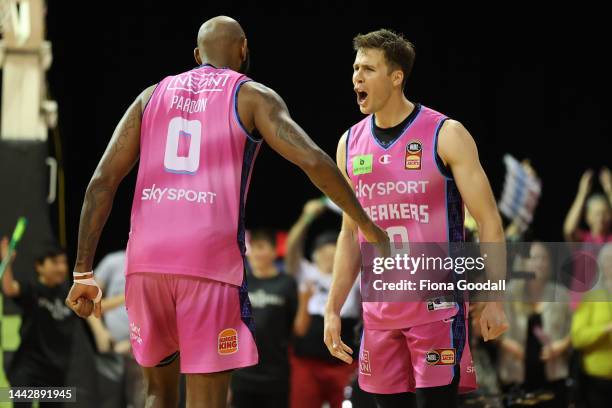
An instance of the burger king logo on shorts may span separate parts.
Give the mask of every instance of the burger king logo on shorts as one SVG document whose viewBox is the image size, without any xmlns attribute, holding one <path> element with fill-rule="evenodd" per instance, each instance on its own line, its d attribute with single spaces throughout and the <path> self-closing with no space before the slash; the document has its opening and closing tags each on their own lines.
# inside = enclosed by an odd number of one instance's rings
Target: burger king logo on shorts
<svg viewBox="0 0 612 408">
<path fill-rule="evenodd" d="M 431 350 L 426 353 L 426 363 L 429 365 L 455 365 L 455 350 L 453 347 L 448 349 L 437 349 Z"/>
<path fill-rule="evenodd" d="M 221 355 L 225 355 L 232 354 L 238 351 L 238 334 L 236 330 L 232 328 L 228 328 L 221 331 L 218 336 L 218 353 Z"/>
</svg>

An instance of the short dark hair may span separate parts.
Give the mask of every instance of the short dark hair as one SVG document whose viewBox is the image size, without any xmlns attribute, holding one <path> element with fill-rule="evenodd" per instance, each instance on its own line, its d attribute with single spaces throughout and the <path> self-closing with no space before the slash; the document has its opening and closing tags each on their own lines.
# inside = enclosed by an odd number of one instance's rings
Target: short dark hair
<svg viewBox="0 0 612 408">
<path fill-rule="evenodd" d="M 379 30 L 355 36 L 353 40 L 353 47 L 355 51 L 362 49 L 378 49 L 383 51 L 386 60 L 392 69 L 401 69 L 404 75 L 402 86 L 403 87 L 413 68 L 415 57 L 415 49 L 412 43 L 404 38 L 403 35 L 387 29 L 379 29 Z"/>
<path fill-rule="evenodd" d="M 276 234 L 272 230 L 268 229 L 257 229 L 250 232 L 250 242 L 257 241 L 265 241 L 269 243 L 274 247 L 277 245 L 276 240 Z"/>
<path fill-rule="evenodd" d="M 331 244 L 337 245 L 338 236 L 338 232 L 333 230 L 329 230 L 320 234 L 315 238 L 312 251 L 314 252 L 326 245 Z"/>
<path fill-rule="evenodd" d="M 47 259 L 54 258 L 60 255 L 67 255 L 64 249 L 58 246 L 51 245 L 41 250 L 35 260 L 36 264 L 43 264 Z"/>
</svg>

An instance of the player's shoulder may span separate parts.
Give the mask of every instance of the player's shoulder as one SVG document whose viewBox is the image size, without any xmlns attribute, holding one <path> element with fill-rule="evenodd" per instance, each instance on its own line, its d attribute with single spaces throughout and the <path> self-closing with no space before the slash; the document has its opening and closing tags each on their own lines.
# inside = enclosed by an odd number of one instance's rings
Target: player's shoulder
<svg viewBox="0 0 612 408">
<path fill-rule="evenodd" d="M 457 120 L 449 118 L 447 118 L 442 125 L 441 130 L 441 132 L 450 133 L 452 134 L 467 133 L 467 130 L 462 123 Z"/>
<path fill-rule="evenodd" d="M 140 108 L 142 113 L 144 113 L 145 109 L 152 97 L 155 91 L 161 82 L 161 81 L 157 83 L 149 86 L 142 91 L 137 98 L 137 100 L 140 104 Z"/>
<path fill-rule="evenodd" d="M 284 104 L 284 102 L 278 93 L 271 88 L 259 82 L 252 80 L 248 80 L 242 84 L 239 90 L 239 102 L 250 104 Z"/>
<path fill-rule="evenodd" d="M 371 119 L 371 115 L 368 115 L 363 118 L 357 122 L 352 125 L 347 129 L 343 132 L 339 140 L 338 147 L 345 147 L 349 142 L 360 134 L 362 130 L 367 129 L 370 124 Z"/>
</svg>

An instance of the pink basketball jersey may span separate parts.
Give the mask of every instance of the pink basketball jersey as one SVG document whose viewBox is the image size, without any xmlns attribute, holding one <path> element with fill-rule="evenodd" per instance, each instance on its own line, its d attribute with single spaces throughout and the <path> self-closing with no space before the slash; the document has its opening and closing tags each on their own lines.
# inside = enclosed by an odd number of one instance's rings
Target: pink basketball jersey
<svg viewBox="0 0 612 408">
<path fill-rule="evenodd" d="M 131 226 L 127 254 L 127 274 L 138 272 L 152 272 L 191 275 L 240 286 L 243 280 L 244 270 L 244 209 L 252 167 L 260 145 L 243 127 L 237 113 L 237 94 L 240 86 L 250 78 L 229 69 L 218 69 L 210 65 L 204 65 L 193 70 L 163 79 L 156 88 L 143 113 L 141 129 L 140 160 L 131 216 Z"/>
<path fill-rule="evenodd" d="M 347 145 L 346 170 L 351 180 L 358 199 L 373 221 L 388 232 L 391 241 L 398 242 L 441 243 L 463 241 L 463 203 L 455 183 L 437 153 L 437 139 L 440 128 L 447 117 L 422 105 L 415 105 L 412 117 L 399 137 L 388 146 L 381 145 L 373 134 L 374 116 L 370 115 L 350 128 L 347 134 Z M 366 328 L 383 330 L 390 329 L 400 329 L 444 319 L 463 312 L 463 308 L 454 303 L 443 303 L 442 307 L 428 308 L 427 302 L 363 302 L 363 311 Z M 359 236 L 361 244 L 365 241 L 361 232 Z"/>
</svg>

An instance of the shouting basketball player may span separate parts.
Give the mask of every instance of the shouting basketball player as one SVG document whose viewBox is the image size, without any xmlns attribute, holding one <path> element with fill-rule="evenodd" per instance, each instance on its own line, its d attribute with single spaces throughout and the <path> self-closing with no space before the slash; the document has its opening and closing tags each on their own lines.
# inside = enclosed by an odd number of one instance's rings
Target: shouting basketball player
<svg viewBox="0 0 612 408">
<path fill-rule="evenodd" d="M 504 243 L 504 237 L 501 222 L 488 180 L 479 162 L 475 143 L 468 131 L 458 122 L 406 98 L 404 88 L 413 65 L 415 53 L 412 44 L 388 29 L 354 37 L 356 56 L 353 67 L 353 83 L 360 111 L 368 116 L 350 128 L 340 139 L 337 151 L 337 162 L 348 181 L 352 184 L 360 202 L 375 222 L 387 230 L 392 241 L 434 243 L 463 241 L 463 200 L 480 226 L 481 242 Z M 364 331 L 361 342 L 359 383 L 364 390 L 374 394 L 379 406 L 455 407 L 460 379 L 466 388 L 475 387 L 474 371 L 467 368 L 471 360 L 466 343 L 466 303 L 459 301 L 440 303 L 429 309 L 426 302 L 363 302 Z M 325 315 L 325 341 L 331 353 L 345 362 L 352 362 L 351 350 L 341 341 L 339 312 L 360 269 L 360 244 L 368 240 L 350 214 L 345 213 L 338 243 L 333 279 Z M 487 303 L 481 323 L 485 340 L 497 337 L 507 328 L 506 320 L 501 303 Z M 406 188 L 391 188 L 402 183 Z M 461 371 L 460 361 L 466 369 Z"/>
</svg>

